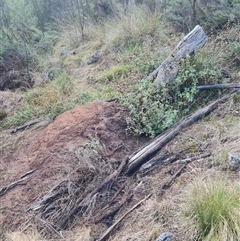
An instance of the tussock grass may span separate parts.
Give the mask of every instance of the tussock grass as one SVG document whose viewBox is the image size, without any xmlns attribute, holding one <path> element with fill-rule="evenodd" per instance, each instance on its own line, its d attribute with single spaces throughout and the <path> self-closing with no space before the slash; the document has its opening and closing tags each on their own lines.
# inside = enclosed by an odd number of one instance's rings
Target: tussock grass
<svg viewBox="0 0 240 241">
<path fill-rule="evenodd" d="M 140 7 L 135 7 L 130 10 L 127 15 L 121 17 L 120 22 L 118 19 L 114 19 L 105 23 L 106 34 L 105 41 L 106 46 L 115 47 L 123 47 L 127 45 L 135 45 L 144 41 L 148 36 L 153 38 L 160 35 L 163 31 L 163 23 L 161 22 L 158 14 L 152 14 L 149 9 L 145 9 Z"/>
<path fill-rule="evenodd" d="M 213 241 L 236 241 L 240 236 L 240 187 L 238 183 L 231 183 L 230 181 L 219 179 L 221 178 L 211 179 L 209 178 L 205 180 L 196 182 L 190 185 L 186 192 L 184 208 L 184 213 L 188 220 L 189 230 L 197 230 L 196 236 L 196 240 Z"/>
<path fill-rule="evenodd" d="M 102 47 L 105 51 L 115 49 L 120 50 L 127 46 L 134 45 L 141 43 L 148 38 L 153 38 L 160 37 L 167 42 L 166 29 L 166 24 L 161 20 L 161 16 L 158 12 L 153 14 L 148 8 L 143 7 L 134 5 L 129 10 L 126 15 L 119 13 L 119 16 L 112 17 L 111 19 L 106 19 L 106 21 L 99 24 L 89 24 L 85 32 L 87 41 L 86 45 L 90 48 L 90 46 L 96 48 L 100 48 Z"/>
</svg>

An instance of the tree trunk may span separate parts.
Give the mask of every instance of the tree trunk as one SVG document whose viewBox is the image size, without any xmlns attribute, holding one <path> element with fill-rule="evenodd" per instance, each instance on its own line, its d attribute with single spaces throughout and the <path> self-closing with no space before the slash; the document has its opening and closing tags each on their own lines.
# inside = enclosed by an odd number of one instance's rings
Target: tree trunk
<svg viewBox="0 0 240 241">
<path fill-rule="evenodd" d="M 172 53 L 159 67 L 150 74 L 149 74 L 148 78 L 155 81 L 159 86 L 164 85 L 172 82 L 175 78 L 178 72 L 182 59 L 184 59 L 189 53 L 189 55 L 193 54 L 203 47 L 204 45 L 207 41 L 207 37 L 202 29 L 198 24 L 192 31 L 183 38 Z"/>
</svg>

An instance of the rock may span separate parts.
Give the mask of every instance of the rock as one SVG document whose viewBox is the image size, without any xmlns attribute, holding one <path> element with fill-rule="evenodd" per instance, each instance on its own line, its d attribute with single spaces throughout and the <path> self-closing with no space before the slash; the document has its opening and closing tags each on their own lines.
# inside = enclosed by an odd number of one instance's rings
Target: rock
<svg viewBox="0 0 240 241">
<path fill-rule="evenodd" d="M 161 234 L 156 240 L 157 241 L 171 241 L 172 235 L 172 234 L 168 232 L 165 232 Z"/>
<path fill-rule="evenodd" d="M 88 60 L 87 63 L 88 65 L 98 62 L 98 60 L 99 60 L 101 56 L 100 51 L 96 51 Z"/>
<path fill-rule="evenodd" d="M 73 50 L 68 51 L 70 50 L 63 52 L 62 51 L 60 55 L 63 56 L 67 57 L 73 55 L 77 54 L 76 53 L 76 52 L 77 51 Z"/>
<path fill-rule="evenodd" d="M 13 93 L 15 92 L 5 91 L 0 91 L 0 108 L 2 113 L 6 113 L 6 115 L 11 113 L 16 110 L 16 109 L 20 107 L 21 103 L 21 101 L 23 98 L 23 96 L 19 94 Z"/>
<path fill-rule="evenodd" d="M 228 158 L 229 162 L 230 170 L 234 171 L 238 169 L 240 165 L 240 156 L 236 156 L 238 155 L 228 153 Z"/>
</svg>

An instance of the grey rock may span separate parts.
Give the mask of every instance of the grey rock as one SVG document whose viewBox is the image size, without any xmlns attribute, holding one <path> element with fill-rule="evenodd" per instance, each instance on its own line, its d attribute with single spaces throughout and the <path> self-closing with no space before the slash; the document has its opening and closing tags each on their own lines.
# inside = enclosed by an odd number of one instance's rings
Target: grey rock
<svg viewBox="0 0 240 241">
<path fill-rule="evenodd" d="M 61 54 L 59 55 L 67 57 L 71 55 L 75 55 L 76 53 L 76 51 L 74 50 L 67 50 L 69 51 L 61 52 Z"/>
<path fill-rule="evenodd" d="M 233 154 L 228 153 L 228 158 L 229 162 L 230 170 L 234 171 L 238 169 L 240 165 L 240 156 Z"/>
<path fill-rule="evenodd" d="M 98 60 L 99 60 L 101 56 L 100 51 L 96 51 L 88 60 L 87 63 L 88 65 L 98 62 Z"/>
<path fill-rule="evenodd" d="M 172 235 L 170 232 L 165 232 L 161 234 L 156 240 L 157 241 L 171 241 Z"/>
</svg>

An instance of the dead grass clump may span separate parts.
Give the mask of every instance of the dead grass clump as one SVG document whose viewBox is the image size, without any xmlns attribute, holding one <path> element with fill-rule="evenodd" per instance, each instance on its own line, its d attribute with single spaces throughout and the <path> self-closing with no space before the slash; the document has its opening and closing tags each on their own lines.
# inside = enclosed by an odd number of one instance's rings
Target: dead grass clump
<svg viewBox="0 0 240 241">
<path fill-rule="evenodd" d="M 234 183 L 218 178 L 208 178 L 204 180 L 197 181 L 189 185 L 184 194 L 183 203 L 183 212 L 186 218 L 188 228 L 187 229 L 189 233 L 194 233 L 195 239 L 193 240 L 216 241 L 220 240 L 223 241 L 232 241 L 237 240 L 240 235 L 240 198 L 240 187 L 238 183 Z"/>
<path fill-rule="evenodd" d="M 39 241 L 41 240 L 39 234 L 36 232 L 30 232 L 26 234 L 23 233 L 19 231 L 15 231 L 17 232 L 8 233 L 7 236 L 7 241 Z"/>
<path fill-rule="evenodd" d="M 63 157 L 64 161 L 56 166 L 56 168 L 63 167 L 64 171 L 63 172 L 64 179 L 60 182 L 41 198 L 32 204 L 28 211 L 34 212 L 33 216 L 37 227 L 46 237 L 49 233 L 61 235 L 58 231 L 70 226 L 73 227 L 83 220 L 89 220 L 95 214 L 96 210 L 101 209 L 101 205 L 108 202 L 112 195 L 111 188 L 109 190 L 105 190 L 101 195 L 97 193 L 91 196 L 90 194 L 103 180 L 106 176 L 113 172 L 113 167 L 107 159 L 104 148 L 98 141 L 92 139 L 87 142 L 85 146 L 77 148 L 74 147 L 70 148 L 68 156 Z M 73 209 L 77 218 L 70 214 Z M 63 221 L 67 217 L 67 222 Z M 75 209 L 77 205 L 80 208 Z"/>
</svg>

